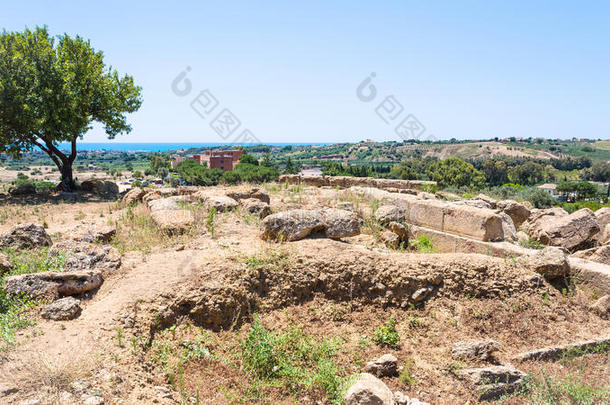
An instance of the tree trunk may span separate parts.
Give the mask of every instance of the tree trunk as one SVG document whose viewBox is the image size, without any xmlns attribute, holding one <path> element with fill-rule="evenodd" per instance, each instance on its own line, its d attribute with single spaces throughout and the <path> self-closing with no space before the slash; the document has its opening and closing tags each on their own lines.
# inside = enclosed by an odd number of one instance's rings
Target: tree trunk
<svg viewBox="0 0 610 405">
<path fill-rule="evenodd" d="M 72 167 L 72 161 L 68 160 L 62 162 L 60 169 L 61 177 L 61 181 L 58 188 L 65 192 L 69 192 L 73 191 L 75 186 L 73 178 Z"/>
</svg>

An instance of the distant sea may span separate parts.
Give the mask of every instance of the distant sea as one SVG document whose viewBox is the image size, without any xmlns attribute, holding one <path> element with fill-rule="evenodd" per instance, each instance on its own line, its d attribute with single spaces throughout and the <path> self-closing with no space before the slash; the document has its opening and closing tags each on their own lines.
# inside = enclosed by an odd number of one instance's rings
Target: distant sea
<svg viewBox="0 0 610 405">
<path fill-rule="evenodd" d="M 76 148 L 80 151 L 94 151 L 98 150 L 115 151 L 142 151 L 161 152 L 171 150 L 195 148 L 202 148 L 226 146 L 231 147 L 241 145 L 239 144 L 217 143 L 130 143 L 107 142 L 103 143 L 78 143 Z M 288 146 L 329 145 L 333 143 L 264 143 L 264 145 L 281 147 Z M 69 150 L 70 147 L 69 143 L 60 143 L 59 147 L 63 150 Z"/>
</svg>

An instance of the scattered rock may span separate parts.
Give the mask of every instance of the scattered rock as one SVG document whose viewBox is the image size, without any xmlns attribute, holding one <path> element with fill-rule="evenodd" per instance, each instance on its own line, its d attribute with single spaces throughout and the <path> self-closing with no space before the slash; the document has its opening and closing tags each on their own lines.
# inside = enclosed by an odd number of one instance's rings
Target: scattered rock
<svg viewBox="0 0 610 405">
<path fill-rule="evenodd" d="M 49 251 L 49 255 L 65 255 L 64 270 L 71 271 L 104 270 L 115 270 L 119 268 L 121 264 L 121 256 L 117 249 L 109 245 L 101 245 L 90 243 L 76 241 L 64 240 L 54 245 Z"/>
<path fill-rule="evenodd" d="M 488 196 L 483 194 L 480 194 L 476 196 L 475 199 L 483 201 L 488 204 L 491 208 L 496 208 L 497 201 L 494 199 Z"/>
<path fill-rule="evenodd" d="M 58 300 L 48 305 L 42 310 L 41 315 L 43 318 L 53 320 L 69 320 L 73 319 L 78 316 L 81 310 L 80 304 L 80 300 L 76 299 L 72 297 L 66 297 Z"/>
<path fill-rule="evenodd" d="M 271 214 L 271 209 L 268 203 L 263 202 L 258 199 L 251 198 L 249 199 L 242 199 L 240 202 L 242 205 L 245 212 L 251 215 L 257 215 L 262 219 L 266 217 Z"/>
<path fill-rule="evenodd" d="M 467 200 L 462 200 L 454 201 L 453 204 L 458 205 L 464 205 L 485 209 L 491 209 L 492 207 L 491 205 L 486 202 L 482 200 L 476 199 L 469 199 Z"/>
<path fill-rule="evenodd" d="M 13 267 L 9 260 L 7 256 L 1 253 L 0 254 L 0 276 L 10 271 Z"/>
<path fill-rule="evenodd" d="M 389 228 L 393 233 L 397 234 L 401 242 L 407 243 L 408 241 L 408 230 L 406 226 L 398 222 L 393 221 L 388 224 Z"/>
<path fill-rule="evenodd" d="M 18 186 L 11 188 L 9 191 L 10 194 L 16 196 L 27 195 L 31 195 L 36 194 L 36 189 L 34 185 L 30 183 L 25 183 Z"/>
<path fill-rule="evenodd" d="M 122 200 L 123 204 L 128 205 L 141 201 L 144 196 L 146 193 L 143 189 L 139 187 L 135 187 L 130 190 L 124 195 Z"/>
<path fill-rule="evenodd" d="M 109 243 L 116 234 L 116 228 L 112 226 L 106 225 L 89 224 L 84 226 L 77 226 L 74 230 L 70 235 L 71 239 L 78 241 L 92 243 Z"/>
<path fill-rule="evenodd" d="M 590 307 L 592 311 L 602 318 L 606 319 L 610 319 L 610 295 L 604 295 L 593 303 Z"/>
<path fill-rule="evenodd" d="M 503 236 L 503 240 L 513 242 L 517 240 L 516 231 L 515 227 L 512 220 L 510 216 L 503 212 L 498 213 L 502 221 Z"/>
<path fill-rule="evenodd" d="M 513 222 L 515 227 L 518 228 L 528 219 L 531 213 L 529 209 L 524 205 L 513 200 L 503 200 L 496 203 L 496 208 L 509 215 Z"/>
<path fill-rule="evenodd" d="M 605 264 L 610 265 L 610 245 L 606 244 L 601 246 L 585 250 L 582 250 L 575 253 L 571 256 L 585 259 L 596 262 Z"/>
<path fill-rule="evenodd" d="M 159 199 L 150 200 L 147 205 L 151 212 L 166 210 L 180 210 L 181 208 L 176 200 L 168 198 L 161 198 Z"/>
<path fill-rule="evenodd" d="M 104 405 L 104 403 L 105 403 L 103 398 L 98 396 L 91 396 L 84 401 L 84 405 Z"/>
<path fill-rule="evenodd" d="M 50 237 L 42 226 L 34 224 L 21 224 L 15 226 L 0 236 L 0 245 L 13 247 L 17 249 L 31 249 L 53 245 Z"/>
<path fill-rule="evenodd" d="M 179 210 L 161 210 L 152 212 L 151 216 L 156 225 L 164 232 L 173 233 L 182 233 L 188 231 L 194 225 L 194 216 L 191 210 Z"/>
<path fill-rule="evenodd" d="M 453 346 L 451 353 L 451 356 L 456 359 L 471 359 L 488 360 L 492 358 L 495 351 L 499 350 L 499 342 L 490 339 L 485 340 L 462 342 L 456 342 Z"/>
<path fill-rule="evenodd" d="M 570 266 L 565 253 L 559 247 L 545 247 L 544 249 L 536 251 L 530 254 L 525 255 L 518 258 L 518 262 L 522 263 L 533 271 L 543 275 L 546 279 L 551 279 L 568 275 L 570 270 Z"/>
<path fill-rule="evenodd" d="M 360 224 L 356 215 L 351 212 L 336 209 L 304 210 L 297 209 L 278 213 L 267 216 L 261 223 L 261 238 L 267 240 L 281 240 L 292 241 L 302 239 L 313 233 L 318 232 L 323 233 L 326 237 L 334 239 L 358 235 L 360 232 Z"/>
<path fill-rule="evenodd" d="M 390 230 L 384 229 L 379 234 L 379 240 L 389 248 L 394 249 L 398 249 L 400 245 L 400 239 L 398 235 Z"/>
<path fill-rule="evenodd" d="M 414 398 L 410 398 L 406 395 L 401 392 L 398 391 L 394 393 L 394 398 L 396 402 L 396 405 L 430 405 L 429 403 L 418 400 L 420 399 Z"/>
<path fill-rule="evenodd" d="M 345 393 L 344 397 L 345 405 L 394 405 L 395 403 L 393 393 L 381 380 L 369 373 L 361 373 L 358 377 Z"/>
<path fill-rule="evenodd" d="M 518 231 L 516 235 L 517 236 L 517 240 L 520 244 L 524 245 L 528 243 L 529 243 L 530 238 L 528 234 L 523 231 Z"/>
<path fill-rule="evenodd" d="M 404 209 L 395 205 L 382 205 L 376 210 L 375 215 L 375 219 L 379 222 L 383 224 L 387 224 L 391 222 L 402 222 L 405 218 L 405 214 Z"/>
<path fill-rule="evenodd" d="M 600 231 L 600 226 L 593 212 L 586 207 L 566 216 L 556 216 L 550 215 L 544 216 L 536 221 L 536 226 L 534 230 L 530 232 L 538 241 L 546 245 L 565 247 L 569 251 L 580 250 L 591 245 L 593 236 Z"/>
<path fill-rule="evenodd" d="M 4 280 L 4 286 L 5 292 L 14 295 L 25 295 L 55 299 L 62 296 L 75 295 L 97 288 L 102 284 L 103 280 L 101 273 L 92 271 L 86 272 L 47 272 L 17 275 L 8 277 Z"/>
<path fill-rule="evenodd" d="M 148 206 L 148 205 L 151 201 L 163 198 L 163 196 L 161 192 L 157 190 L 156 190 L 146 193 L 142 198 L 142 202 Z"/>
<path fill-rule="evenodd" d="M 257 188 L 252 188 L 251 190 L 245 191 L 230 192 L 225 195 L 237 201 L 248 199 L 256 199 L 266 204 L 270 204 L 270 198 L 269 194 L 265 191 Z"/>
<path fill-rule="evenodd" d="M 119 188 L 116 182 L 98 179 L 91 179 L 81 182 L 81 188 L 83 191 L 90 192 L 96 194 L 119 194 Z"/>
<path fill-rule="evenodd" d="M 595 215 L 599 223 L 602 228 L 609 224 L 610 224 L 610 207 L 603 207 L 595 211 Z"/>
<path fill-rule="evenodd" d="M 526 374 L 515 368 L 511 365 L 499 365 L 480 368 L 470 368 L 459 370 L 458 375 L 473 384 L 478 391 L 480 400 L 489 400 L 496 399 L 504 395 L 510 394 L 525 387 Z"/>
<path fill-rule="evenodd" d="M 210 196 L 205 199 L 204 203 L 205 207 L 209 210 L 215 208 L 217 212 L 224 212 L 232 210 L 238 206 L 238 202 L 231 197 L 223 196 Z"/>
<path fill-rule="evenodd" d="M 566 352 L 575 351 L 585 353 L 590 350 L 594 350 L 602 346 L 607 346 L 610 342 L 610 335 L 602 338 L 570 344 L 540 349 L 520 354 L 512 358 L 513 361 L 536 361 L 555 360 L 561 358 Z"/>
<path fill-rule="evenodd" d="M 397 370 L 397 359 L 394 355 L 390 354 L 385 354 L 380 357 L 374 361 L 367 363 L 364 368 L 365 372 L 372 374 L 378 377 L 390 377 L 398 375 Z"/>
<path fill-rule="evenodd" d="M 18 387 L 12 384 L 4 382 L 0 382 L 0 397 L 7 396 L 15 393 L 19 391 Z"/>
</svg>

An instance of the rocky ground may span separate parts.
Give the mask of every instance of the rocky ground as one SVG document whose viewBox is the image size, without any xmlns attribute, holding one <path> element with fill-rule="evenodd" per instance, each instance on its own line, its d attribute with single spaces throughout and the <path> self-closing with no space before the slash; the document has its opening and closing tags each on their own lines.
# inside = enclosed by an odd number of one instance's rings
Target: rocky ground
<svg viewBox="0 0 610 405">
<path fill-rule="evenodd" d="M 0 240 L 7 257 L 0 259 L 6 294 L 35 297 L 23 316 L 34 323 L 16 330 L 14 343 L 5 345 L 0 366 L 0 404 L 201 404 L 258 403 L 435 404 L 492 402 L 507 403 L 610 403 L 609 300 L 597 286 L 575 280 L 571 256 L 594 248 L 583 260 L 603 267 L 605 217 L 591 213 L 538 212 L 515 202 L 497 202 L 484 198 L 448 204 L 446 198 L 408 190 L 305 185 L 269 184 L 255 191 L 251 187 L 183 188 L 148 192 L 135 190 L 119 198 L 84 195 L 46 199 L 7 198 L 0 209 Z M 61 261 L 61 266 L 50 272 L 21 275 L 16 260 L 38 252 Z M 553 351 L 524 354 L 553 346 Z"/>
</svg>

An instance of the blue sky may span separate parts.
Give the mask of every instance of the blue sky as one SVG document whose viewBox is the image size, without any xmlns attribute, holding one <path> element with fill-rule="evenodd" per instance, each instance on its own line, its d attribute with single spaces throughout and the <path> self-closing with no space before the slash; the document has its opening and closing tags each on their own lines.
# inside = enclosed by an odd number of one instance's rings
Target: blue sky
<svg viewBox="0 0 610 405">
<path fill-rule="evenodd" d="M 59 1 L 6 2 L 2 7 L 1 26 L 10 31 L 47 24 L 52 34 L 78 34 L 91 40 L 93 46 L 104 51 L 106 61 L 121 72 L 131 74 L 143 88 L 144 104 L 138 112 L 130 116 L 133 131 L 116 139 L 120 142 L 230 142 L 247 129 L 261 142 L 328 142 L 373 140 L 401 140 L 394 130 L 402 119 L 412 114 L 426 129 L 421 138 L 432 136 L 441 139 L 522 136 L 610 138 L 610 3 L 562 1 L 434 1 L 404 1 L 364 2 L 360 1 L 254 2 L 236 1 L 136 2 L 122 1 L 87 2 Z M 242 124 L 232 133 L 217 134 L 209 124 L 226 107 Z M 189 105 L 206 88 L 219 104 L 207 115 L 200 116 Z M 386 123 L 376 112 L 376 107 L 390 95 L 404 107 Z M 373 72 L 377 98 L 365 103 L 356 96 L 356 87 Z M 187 67 L 191 68 L 186 77 L 191 83 L 191 93 L 181 97 L 172 92 L 172 81 Z M 103 132 L 97 127 L 86 136 L 84 141 L 97 142 L 105 140 Z"/>
</svg>

